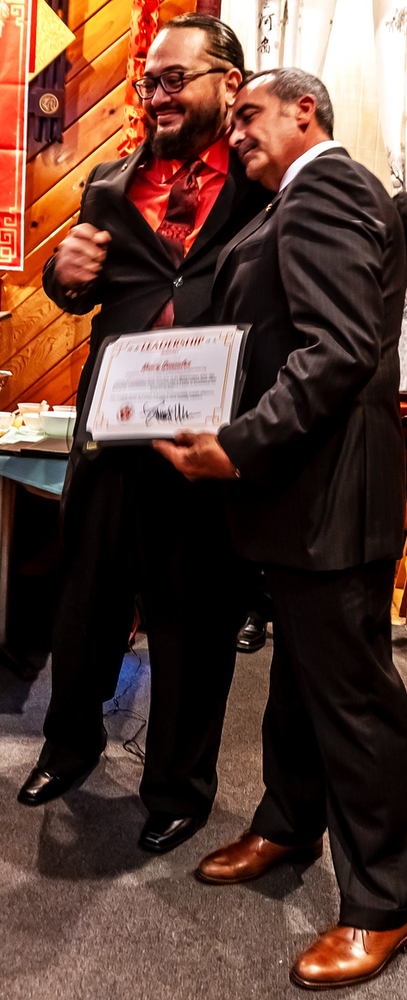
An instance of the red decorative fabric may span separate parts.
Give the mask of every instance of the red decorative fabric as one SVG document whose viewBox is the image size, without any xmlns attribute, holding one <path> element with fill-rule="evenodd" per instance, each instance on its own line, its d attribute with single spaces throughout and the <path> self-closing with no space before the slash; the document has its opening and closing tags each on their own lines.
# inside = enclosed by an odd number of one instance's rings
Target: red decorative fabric
<svg viewBox="0 0 407 1000">
<path fill-rule="evenodd" d="M 38 0 L 32 0 L 31 13 L 30 43 L 29 60 L 29 73 L 34 73 L 35 67 L 36 45 L 37 14 Z"/>
<path fill-rule="evenodd" d="M 206 14 L 214 16 L 220 18 L 221 8 L 221 0 L 197 0 L 196 9 L 197 13 Z"/>
<path fill-rule="evenodd" d="M 19 3 L 0 3 L 0 270 L 23 270 L 23 223 L 26 146 L 26 116 L 28 85 L 28 62 L 29 28 L 31 9 L 31 0 L 19 0 Z"/>
<path fill-rule="evenodd" d="M 118 147 L 118 151 L 121 156 L 125 156 L 134 151 L 144 138 L 144 127 L 143 123 L 144 111 L 131 84 L 144 74 L 145 62 L 148 50 L 158 31 L 168 20 L 179 14 L 194 11 L 196 7 L 196 0 L 133 0 L 133 6 L 130 27 L 130 33 L 123 129 L 125 137 Z"/>
<path fill-rule="evenodd" d="M 131 18 L 129 48 L 127 69 L 124 124 L 125 138 L 119 146 L 117 151 L 123 156 L 128 155 L 142 142 L 144 135 L 144 127 L 143 123 L 144 113 L 143 108 L 137 104 L 138 98 L 132 86 L 133 82 L 143 76 L 145 67 L 145 62 L 149 48 L 158 31 L 159 9 L 159 0 L 133 0 L 133 6 Z"/>
</svg>

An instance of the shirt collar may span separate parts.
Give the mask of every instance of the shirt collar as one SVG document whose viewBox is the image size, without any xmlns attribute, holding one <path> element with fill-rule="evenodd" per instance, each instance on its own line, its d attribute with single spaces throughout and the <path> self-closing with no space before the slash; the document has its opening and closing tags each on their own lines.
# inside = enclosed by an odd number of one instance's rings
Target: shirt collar
<svg viewBox="0 0 407 1000">
<path fill-rule="evenodd" d="M 207 166 L 213 170 L 226 176 L 228 174 L 229 164 L 229 147 L 228 136 L 226 133 L 199 156 Z"/>
<path fill-rule="evenodd" d="M 332 140 L 326 140 L 313 146 L 291 163 L 282 178 L 279 189 L 280 192 L 287 186 L 307 163 L 311 161 L 324 151 L 333 148 L 341 147 L 342 144 L 338 141 Z"/>
<path fill-rule="evenodd" d="M 227 175 L 229 166 L 229 147 L 227 133 L 219 139 L 199 155 L 199 157 L 207 167 L 216 172 Z M 186 161 L 157 159 L 155 158 L 140 165 L 139 170 L 146 169 L 150 177 L 154 176 L 155 180 L 161 183 L 164 183 L 172 179 L 176 173 L 180 170 Z"/>
</svg>

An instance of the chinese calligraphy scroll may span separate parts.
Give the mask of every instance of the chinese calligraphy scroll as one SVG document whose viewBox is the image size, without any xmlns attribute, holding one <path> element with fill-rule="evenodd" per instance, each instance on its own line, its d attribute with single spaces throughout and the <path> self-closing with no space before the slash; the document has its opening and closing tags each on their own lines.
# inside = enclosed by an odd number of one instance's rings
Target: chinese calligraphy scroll
<svg viewBox="0 0 407 1000">
<path fill-rule="evenodd" d="M 221 18 L 233 27 L 241 41 L 244 49 L 248 68 L 255 71 L 281 66 L 298 66 L 317 75 L 322 74 L 337 0 L 222 0 Z"/>
<path fill-rule="evenodd" d="M 283 24 L 284 0 L 257 0 L 257 69 L 260 70 L 273 68 L 281 64 L 282 58 L 281 33 Z"/>
<path fill-rule="evenodd" d="M 31 0 L 8 1 L 0 0 L 0 270 L 23 270 L 23 231 L 24 187 L 26 148 L 26 127 Z"/>
</svg>

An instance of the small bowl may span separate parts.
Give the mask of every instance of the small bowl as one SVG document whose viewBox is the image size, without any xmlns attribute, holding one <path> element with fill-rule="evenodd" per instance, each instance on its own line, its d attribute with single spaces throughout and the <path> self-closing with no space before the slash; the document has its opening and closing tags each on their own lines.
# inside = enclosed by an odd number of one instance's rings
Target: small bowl
<svg viewBox="0 0 407 1000">
<path fill-rule="evenodd" d="M 0 431 L 4 431 L 8 430 L 11 426 L 14 418 L 14 413 L 6 411 L 0 411 Z"/>
<path fill-rule="evenodd" d="M 49 410 L 49 404 L 44 400 L 39 403 L 30 402 L 24 403 L 18 403 L 18 409 L 21 415 L 23 415 L 26 413 L 37 413 Z"/>
<path fill-rule="evenodd" d="M 53 408 L 53 412 L 68 414 L 72 414 L 76 415 L 76 407 L 73 405 L 54 405 Z"/>
<path fill-rule="evenodd" d="M 40 426 L 45 433 L 50 436 L 62 438 L 67 438 L 72 436 L 76 418 L 76 413 L 70 414 L 63 413 L 52 411 L 48 412 L 44 411 L 38 414 Z"/>
<path fill-rule="evenodd" d="M 39 421 L 39 413 L 37 412 L 32 413 L 26 412 L 23 414 L 24 425 L 29 431 L 40 433 L 41 429 Z"/>
</svg>

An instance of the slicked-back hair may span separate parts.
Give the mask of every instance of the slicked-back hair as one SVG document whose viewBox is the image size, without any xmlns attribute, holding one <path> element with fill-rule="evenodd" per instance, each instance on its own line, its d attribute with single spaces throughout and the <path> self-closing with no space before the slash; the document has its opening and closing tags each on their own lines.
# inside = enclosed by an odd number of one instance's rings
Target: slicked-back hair
<svg viewBox="0 0 407 1000">
<path fill-rule="evenodd" d="M 198 28 L 206 33 L 207 39 L 206 50 L 207 54 L 219 60 L 226 61 L 241 71 L 243 78 L 245 74 L 243 49 L 240 42 L 232 28 L 214 16 L 192 12 L 179 15 L 164 24 L 160 30 L 190 28 Z"/>
<path fill-rule="evenodd" d="M 329 138 L 333 139 L 334 117 L 333 107 L 327 89 L 320 79 L 307 72 L 295 67 L 281 67 L 275 69 L 262 71 L 248 75 L 240 86 L 239 90 L 247 84 L 257 78 L 270 76 L 269 93 L 276 97 L 283 103 L 293 103 L 306 94 L 313 96 L 316 103 L 315 118 L 319 125 Z"/>
</svg>

